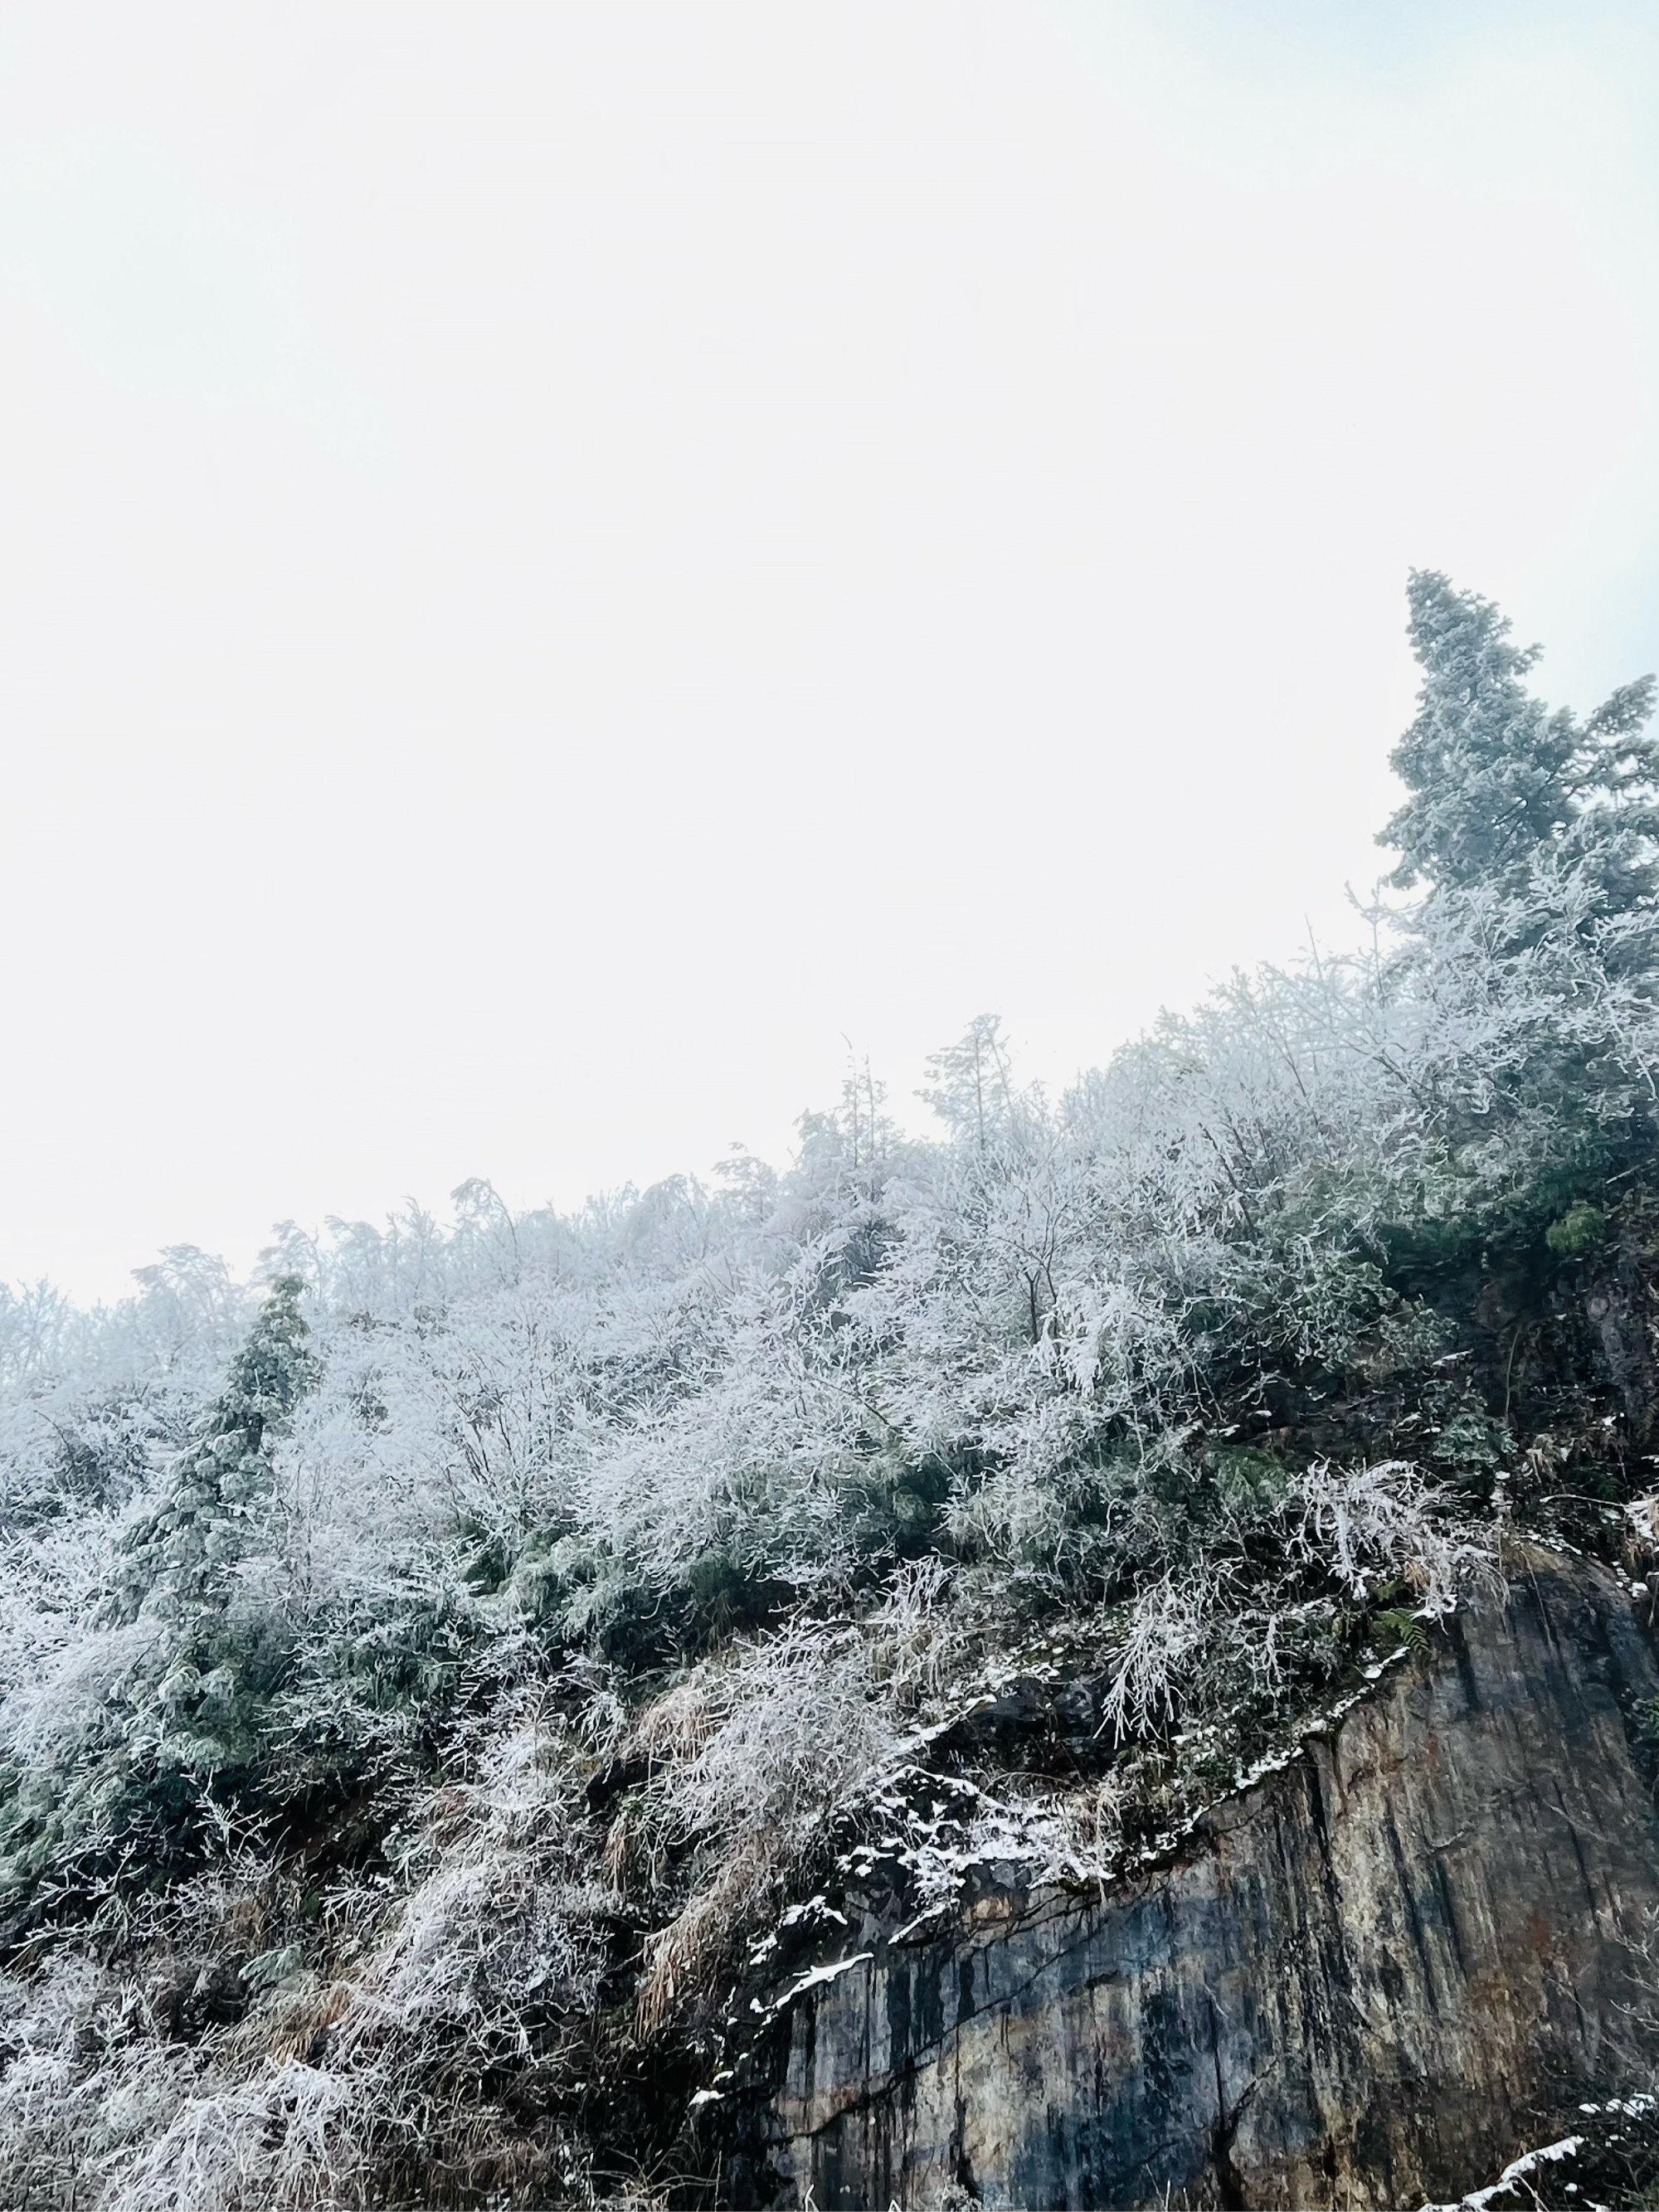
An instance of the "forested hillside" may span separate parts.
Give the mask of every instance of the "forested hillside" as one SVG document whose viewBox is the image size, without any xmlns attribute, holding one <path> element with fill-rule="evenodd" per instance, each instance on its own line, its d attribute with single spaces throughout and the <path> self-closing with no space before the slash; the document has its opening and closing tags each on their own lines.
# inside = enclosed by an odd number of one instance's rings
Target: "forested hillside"
<svg viewBox="0 0 1659 2212">
<path fill-rule="evenodd" d="M 169 1253 L 119 1308 L 81 1313 L 44 1287 L 0 1302 L 0 2200 L 101 2212 L 471 2200 L 703 2202 L 733 1990 L 772 1928 L 860 1838 L 906 1818 L 905 1778 L 944 1759 L 972 1787 L 945 1844 L 918 1819 L 911 1863 L 924 1909 L 980 1851 L 1097 1880 L 1179 1825 L 1500 1567 L 1522 1532 L 1615 1556 L 1653 1480 L 1659 1207 L 1659 763 L 1644 681 L 1580 721 L 1531 696 L 1531 663 L 1490 605 L 1423 573 L 1409 586 L 1420 708 L 1395 757 L 1407 796 L 1382 836 L 1400 861 L 1354 954 L 1239 975 L 1192 1014 L 1169 1017 L 1058 1098 L 1022 1082 L 990 1018 L 932 1061 L 933 1140 L 901 1136 L 868 1079 L 803 1125 L 791 1167 L 735 1158 L 713 1176 L 515 1218 L 483 1183 L 463 1189 L 452 1231 L 422 1215 L 279 1235 L 252 1286 L 192 1250 Z M 1103 1722 L 1061 1773 L 960 1726 L 988 1686 L 1036 1654 L 1085 1654 L 1105 1680 Z"/>
</svg>

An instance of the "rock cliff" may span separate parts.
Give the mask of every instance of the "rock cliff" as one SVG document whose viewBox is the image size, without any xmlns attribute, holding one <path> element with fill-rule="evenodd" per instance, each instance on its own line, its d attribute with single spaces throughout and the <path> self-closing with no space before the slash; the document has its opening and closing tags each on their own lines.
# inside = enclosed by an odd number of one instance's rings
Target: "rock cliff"
<svg viewBox="0 0 1659 2212">
<path fill-rule="evenodd" d="M 890 1901 L 837 1896 L 846 1926 L 773 2007 L 725 2100 L 732 2136 L 722 2201 L 839 2208 L 931 2205 L 954 2191 L 988 2206 L 1398 2206 L 1457 2195 L 1496 2171 L 1582 2098 L 1617 2087 L 1634 2063 L 1632 1950 L 1659 1905 L 1659 1836 L 1638 1708 L 1659 1692 L 1659 1670 L 1626 1593 L 1607 1571 L 1556 1554 L 1531 1553 L 1516 1572 L 1507 1604 L 1453 1617 L 1328 1734 L 1309 1738 L 1290 1765 L 1211 1810 L 1172 1858 L 1099 1893 L 992 1882 L 964 1898 L 950 1926 L 907 1935 Z"/>
</svg>

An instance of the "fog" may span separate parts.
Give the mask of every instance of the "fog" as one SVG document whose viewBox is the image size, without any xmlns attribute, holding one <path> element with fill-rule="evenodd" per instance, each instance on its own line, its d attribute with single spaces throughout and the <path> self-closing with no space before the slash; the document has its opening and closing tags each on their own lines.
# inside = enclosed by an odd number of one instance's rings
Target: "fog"
<svg viewBox="0 0 1659 2212">
<path fill-rule="evenodd" d="M 1415 562 L 1492 595 L 1548 647 L 1539 688 L 1581 708 L 1659 659 L 1654 284 L 1659 33 L 1646 6 L 845 5 L 82 7 L 13 4 L 0 24 L 0 650 L 7 975 L 0 1271 L 108 1297 L 160 1244 L 190 1239 L 247 1265 L 276 1218 L 369 1213 L 485 1175 L 516 1205 L 708 1166 L 735 1139 L 772 1157 L 866 1054 L 903 1115 L 927 1053 L 995 1007 L 1032 1072 L 1058 1081 L 1233 964 L 1354 933 L 1346 897 L 1388 865 L 1370 840 L 1395 801 L 1386 753 L 1411 711 L 1402 584 Z"/>
</svg>

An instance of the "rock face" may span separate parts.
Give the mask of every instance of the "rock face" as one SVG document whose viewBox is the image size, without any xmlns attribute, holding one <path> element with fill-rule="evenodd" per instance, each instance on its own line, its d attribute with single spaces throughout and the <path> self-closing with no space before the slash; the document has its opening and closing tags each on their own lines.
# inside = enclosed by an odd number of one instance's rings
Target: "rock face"
<svg viewBox="0 0 1659 2212">
<path fill-rule="evenodd" d="M 1454 1618 L 1328 1737 L 1311 1739 L 1293 1764 L 1209 1813 L 1176 1861 L 1098 1893 L 994 1889 L 929 1940 L 899 1940 L 877 1920 L 851 1927 L 757 2047 L 759 2142 L 729 2167 L 724 2202 L 922 2208 L 955 2189 L 988 2206 L 1401 2206 L 1457 2194 L 1491 2175 L 1580 2099 L 1618 2086 L 1632 2065 L 1632 1948 L 1659 1902 L 1659 1834 L 1635 1708 L 1659 1692 L 1659 1669 L 1623 1590 L 1603 1570 L 1543 1553 L 1529 1555 L 1506 1606 Z"/>
</svg>

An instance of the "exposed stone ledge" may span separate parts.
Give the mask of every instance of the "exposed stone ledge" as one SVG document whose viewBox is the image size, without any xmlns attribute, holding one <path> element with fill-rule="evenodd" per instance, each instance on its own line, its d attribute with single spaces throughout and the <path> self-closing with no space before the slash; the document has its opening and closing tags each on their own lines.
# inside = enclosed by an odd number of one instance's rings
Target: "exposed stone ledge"
<svg viewBox="0 0 1659 2212">
<path fill-rule="evenodd" d="M 1289 1765 L 1204 1815 L 1178 1858 L 1089 1897 L 1052 1888 L 982 1893 L 934 1939 L 900 1942 L 881 1924 L 848 1927 L 842 1970 L 807 1978 L 762 2039 L 755 2142 L 729 2167 L 726 2202 L 921 2208 L 958 2189 L 989 2207 L 1188 2205 L 1390 2207 L 1458 2197 L 1589 2097 L 1617 2092 L 1631 2074 L 1631 1950 L 1659 1907 L 1659 1831 L 1634 1720 L 1638 1705 L 1659 1694 L 1659 1668 L 1616 1579 L 1587 1563 L 1537 1552 L 1522 1562 L 1507 1605 L 1446 1620 L 1431 1646 Z"/>
</svg>

